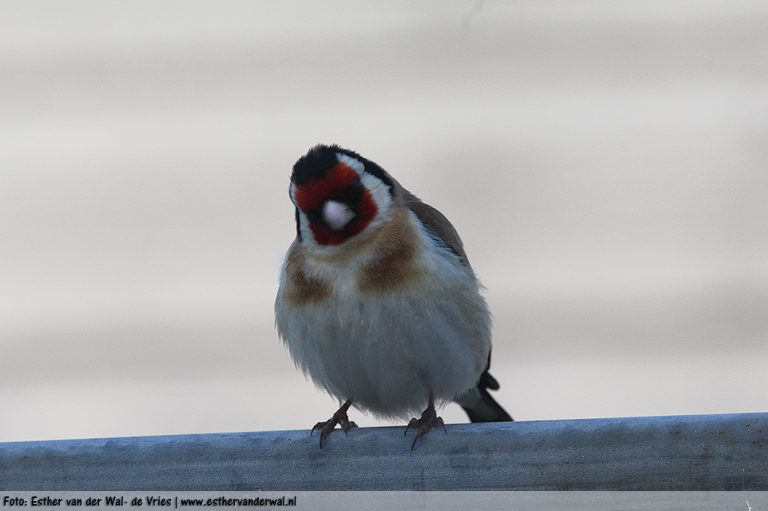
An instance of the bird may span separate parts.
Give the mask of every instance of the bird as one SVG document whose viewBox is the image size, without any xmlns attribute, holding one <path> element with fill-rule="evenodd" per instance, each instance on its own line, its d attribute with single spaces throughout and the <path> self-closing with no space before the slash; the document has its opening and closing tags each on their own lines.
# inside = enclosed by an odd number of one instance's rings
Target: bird
<svg viewBox="0 0 768 511">
<path fill-rule="evenodd" d="M 282 262 L 275 305 L 276 328 L 295 365 L 319 387 L 339 400 L 341 407 L 327 420 L 316 423 L 309 434 L 320 431 L 320 449 L 337 426 L 346 433 L 358 426 L 347 416 L 350 406 L 383 419 L 410 419 L 404 432 L 415 431 L 411 448 L 433 428 L 446 428 L 435 408 L 455 401 L 464 409 L 472 423 L 514 420 L 488 392 L 500 388 L 490 371 L 492 318 L 479 282 L 471 266 L 458 232 L 441 212 L 417 198 L 379 165 L 351 150 L 335 145 L 320 144 L 312 148 L 293 165 L 288 193 L 295 210 L 296 236 Z"/>
</svg>

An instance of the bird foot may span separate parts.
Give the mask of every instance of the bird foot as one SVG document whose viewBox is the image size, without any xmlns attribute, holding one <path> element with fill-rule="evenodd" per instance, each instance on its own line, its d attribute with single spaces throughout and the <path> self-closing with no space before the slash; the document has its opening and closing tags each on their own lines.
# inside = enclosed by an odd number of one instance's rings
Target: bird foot
<svg viewBox="0 0 768 511">
<path fill-rule="evenodd" d="M 322 449 L 326 438 L 327 438 L 337 425 L 339 425 L 345 434 L 352 429 L 357 428 L 355 422 L 349 420 L 347 413 L 347 411 L 352 402 L 351 400 L 347 400 L 333 415 L 329 420 L 319 422 L 311 429 L 310 436 L 316 431 L 320 431 L 320 448 Z"/>
<path fill-rule="evenodd" d="M 405 437 L 411 428 L 416 429 L 416 434 L 410 449 L 414 450 L 417 440 L 429 432 L 432 428 L 441 427 L 446 435 L 447 433 L 443 419 L 437 416 L 432 399 L 431 398 L 428 407 L 425 409 L 420 418 L 412 418 L 407 425 L 404 435 Z"/>
</svg>

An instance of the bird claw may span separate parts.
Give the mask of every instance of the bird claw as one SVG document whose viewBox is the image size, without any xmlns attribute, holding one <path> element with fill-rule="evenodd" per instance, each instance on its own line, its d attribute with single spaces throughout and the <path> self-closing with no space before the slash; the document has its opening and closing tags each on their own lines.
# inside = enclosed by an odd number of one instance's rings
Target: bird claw
<svg viewBox="0 0 768 511">
<path fill-rule="evenodd" d="M 416 429 L 416 434 L 410 449 L 413 451 L 418 440 L 429 432 L 432 428 L 441 427 L 446 435 L 447 433 L 443 419 L 437 416 L 432 401 L 422 414 L 420 418 L 412 418 L 406 427 L 404 437 L 412 427 Z"/>
<path fill-rule="evenodd" d="M 355 422 L 349 420 L 347 413 L 351 401 L 348 401 L 336 412 L 333 415 L 329 420 L 317 422 L 310 432 L 311 437 L 315 431 L 320 431 L 320 440 L 319 444 L 321 449 L 323 448 L 325 440 L 331 433 L 338 424 L 346 435 L 350 430 L 358 427 Z"/>
</svg>

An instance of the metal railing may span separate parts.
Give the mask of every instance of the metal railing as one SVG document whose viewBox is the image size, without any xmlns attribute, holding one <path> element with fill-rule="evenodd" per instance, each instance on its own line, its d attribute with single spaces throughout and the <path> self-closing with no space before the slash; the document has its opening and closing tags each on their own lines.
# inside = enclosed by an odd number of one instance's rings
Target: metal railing
<svg viewBox="0 0 768 511">
<path fill-rule="evenodd" d="M 323 449 L 319 449 L 317 436 L 310 437 L 307 430 L 32 442 L 0 443 L 0 490 L 494 490 L 768 490 L 768 413 L 626 418 L 448 425 L 446 434 L 436 429 L 420 440 L 413 452 L 410 440 L 403 437 L 404 427 L 362 428 L 348 433 L 334 432 Z"/>
</svg>

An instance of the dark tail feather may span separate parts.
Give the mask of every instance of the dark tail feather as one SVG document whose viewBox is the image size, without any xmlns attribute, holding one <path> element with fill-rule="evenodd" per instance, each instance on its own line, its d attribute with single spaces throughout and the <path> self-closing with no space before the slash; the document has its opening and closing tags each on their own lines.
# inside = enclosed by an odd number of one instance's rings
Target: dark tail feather
<svg viewBox="0 0 768 511">
<path fill-rule="evenodd" d="M 471 422 L 494 422 L 513 421 L 513 419 L 489 393 L 487 389 L 496 390 L 500 389 L 497 381 L 486 371 L 482 375 L 476 387 L 469 390 L 457 398 L 456 401 L 464 410 L 468 415 Z"/>
</svg>

